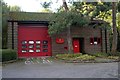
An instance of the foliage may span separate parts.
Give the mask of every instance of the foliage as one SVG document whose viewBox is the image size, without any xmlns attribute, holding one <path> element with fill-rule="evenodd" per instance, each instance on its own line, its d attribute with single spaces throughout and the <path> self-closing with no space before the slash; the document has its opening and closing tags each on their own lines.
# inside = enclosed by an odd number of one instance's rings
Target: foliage
<svg viewBox="0 0 120 80">
<path fill-rule="evenodd" d="M 108 59 L 112 59 L 117 60 L 120 58 L 117 56 L 108 56 Z"/>
<path fill-rule="evenodd" d="M 52 13 L 51 9 L 50 11 L 50 7 L 52 3 L 53 2 L 44 2 L 39 4 L 41 4 L 41 5 L 44 9 L 41 11 L 39 12 L 47 12 Z"/>
<path fill-rule="evenodd" d="M 19 6 L 15 5 L 13 6 L 9 6 L 11 12 L 12 11 L 17 12 L 21 11 L 21 8 Z"/>
<path fill-rule="evenodd" d="M 98 52 L 96 53 L 90 55 L 92 55 L 98 57 L 102 57 L 100 58 L 104 57 L 107 57 L 108 55 L 108 53 Z"/>
<path fill-rule="evenodd" d="M 2 56 L 2 62 L 6 61 L 15 60 L 17 59 L 17 55 L 16 51 L 9 49 L 3 49 L 1 54 Z"/>
<path fill-rule="evenodd" d="M 120 56 L 120 52 L 117 51 L 114 55 L 112 53 L 108 53 L 108 56 Z"/>
<path fill-rule="evenodd" d="M 55 56 L 59 59 L 68 60 L 77 60 L 84 61 L 95 60 L 95 58 L 97 57 L 86 54 L 82 55 L 81 53 L 79 54 L 59 54 Z"/>
<path fill-rule="evenodd" d="M 117 16 L 117 23 L 118 35 L 118 41 L 117 50 L 120 51 L 120 13 L 118 13 Z"/>
<path fill-rule="evenodd" d="M 115 52 L 117 53 L 113 55 L 111 52 L 107 53 L 101 52 L 96 52 L 98 53 L 90 54 L 91 55 L 102 58 L 106 58 L 110 56 L 115 56 L 119 57 L 120 56 L 120 52 Z"/>
<path fill-rule="evenodd" d="M 9 9 L 6 3 L 2 1 L 1 0 L 2 8 L 2 46 L 3 48 L 7 48 L 7 22 L 9 15 Z"/>
<path fill-rule="evenodd" d="M 39 3 L 41 4 L 43 8 L 49 8 L 51 4 L 51 2 L 42 2 L 44 3 Z"/>
<path fill-rule="evenodd" d="M 73 25 L 77 25 L 82 26 L 88 23 L 89 23 L 89 19 L 85 17 L 81 16 L 81 14 L 77 14 L 79 13 L 68 11 L 70 12 L 60 12 L 53 15 L 50 20 L 51 20 L 53 21 L 50 21 L 49 28 L 49 34 L 52 34 L 59 33 L 64 30 L 64 29 Z"/>
<path fill-rule="evenodd" d="M 111 7 L 111 3 L 107 2 L 93 2 L 95 3 L 89 2 L 73 2 L 72 6 L 73 5 L 72 11 L 73 10 L 74 12 L 74 10 L 81 13 L 82 15 L 83 13 L 83 17 L 84 16 L 88 15 L 89 16 L 93 19 L 93 18 L 97 18 L 104 19 L 104 18 L 109 16 L 110 15 L 109 10 L 110 10 L 112 6 Z"/>
<path fill-rule="evenodd" d="M 76 54 L 57 54 L 56 57 L 59 58 L 67 57 L 68 58 L 78 57 L 82 55 L 82 53 L 78 53 Z"/>
<path fill-rule="evenodd" d="M 7 5 L 3 0 L 1 1 L 0 2 L 2 5 L 2 48 L 5 49 L 7 48 L 7 28 L 8 24 L 7 21 L 9 17 L 9 12 L 12 11 L 21 11 L 20 7 L 16 6 L 12 6 L 12 7 Z"/>
<path fill-rule="evenodd" d="M 120 0 L 117 6 L 118 12 L 120 12 Z"/>
</svg>

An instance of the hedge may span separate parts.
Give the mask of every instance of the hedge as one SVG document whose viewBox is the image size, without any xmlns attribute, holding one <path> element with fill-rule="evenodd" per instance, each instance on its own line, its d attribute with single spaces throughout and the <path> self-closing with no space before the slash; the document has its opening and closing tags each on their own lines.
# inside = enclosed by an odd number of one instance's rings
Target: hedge
<svg viewBox="0 0 120 80">
<path fill-rule="evenodd" d="M 2 52 L 0 55 L 2 55 L 2 59 L 0 59 L 0 63 L 2 61 L 3 62 L 12 60 L 16 60 L 17 58 L 17 54 L 15 50 L 9 49 L 3 49 L 1 50 L 0 51 L 1 52 Z"/>
</svg>

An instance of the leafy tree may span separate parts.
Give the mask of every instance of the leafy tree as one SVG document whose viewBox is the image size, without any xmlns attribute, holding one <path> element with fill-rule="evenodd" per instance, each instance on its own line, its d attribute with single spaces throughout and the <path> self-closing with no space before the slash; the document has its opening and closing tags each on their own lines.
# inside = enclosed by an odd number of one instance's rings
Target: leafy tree
<svg viewBox="0 0 120 80">
<path fill-rule="evenodd" d="M 39 4 L 41 4 L 41 5 L 44 9 L 43 8 L 42 12 L 51 12 L 51 13 L 53 12 L 49 9 L 52 3 L 53 2 L 44 2 Z"/>
<path fill-rule="evenodd" d="M 17 12 L 22 11 L 20 7 L 16 5 L 12 6 L 9 6 L 10 10 L 10 11 L 14 11 Z"/>
<path fill-rule="evenodd" d="M 2 44 L 2 20 L 0 20 L 0 44 Z M 1 0 L 0 3 L 0 19 L 2 19 L 2 9 Z M 2 47 L 2 45 L 0 45 L 0 50 Z"/>
<path fill-rule="evenodd" d="M 120 12 L 120 0 L 117 5 L 118 12 Z"/>
<path fill-rule="evenodd" d="M 58 35 L 60 33 L 65 29 L 73 25 L 77 25 L 82 26 L 88 23 L 89 23 L 89 21 L 88 17 L 84 17 L 80 14 L 76 12 L 67 11 L 69 12 L 62 11 L 64 12 L 55 13 L 51 18 L 50 24 L 49 27 L 49 34 L 52 35 L 57 33 Z"/>
<path fill-rule="evenodd" d="M 68 53 L 73 53 L 73 50 L 71 36 L 70 27 L 73 25 L 78 25 L 82 26 L 88 23 L 89 22 L 87 18 L 83 17 L 80 13 L 69 11 L 68 6 L 67 8 L 67 4 L 65 0 L 63 0 L 63 6 L 65 10 L 66 11 L 59 12 L 54 15 L 53 14 L 52 20 L 53 20 L 55 21 L 51 21 L 49 27 L 49 34 L 52 34 L 50 35 L 54 34 L 58 33 L 58 34 L 64 30 L 68 31 L 67 32 L 67 36 L 68 48 Z"/>
<path fill-rule="evenodd" d="M 117 23 L 118 33 L 118 39 L 117 50 L 120 51 L 120 13 L 118 13 L 117 16 L 117 21 L 118 25 Z"/>
<path fill-rule="evenodd" d="M 43 8 L 50 8 L 51 2 L 42 2 L 44 3 L 39 3 L 41 4 Z"/>
<path fill-rule="evenodd" d="M 73 4 L 73 8 L 70 10 L 80 12 L 83 16 L 87 16 L 86 15 L 91 17 L 91 19 L 95 19 L 94 18 L 105 20 L 103 19 L 108 17 L 109 16 L 110 16 L 109 10 L 111 9 L 111 3 L 105 2 L 92 2 L 94 3 L 88 2 L 73 2 L 72 6 Z"/>
<path fill-rule="evenodd" d="M 7 32 L 8 22 L 7 21 L 9 17 L 9 12 L 12 11 L 18 11 L 16 12 L 21 11 L 20 7 L 16 6 L 8 6 L 3 0 L 0 2 L 2 6 L 2 48 L 7 48 Z"/>
<path fill-rule="evenodd" d="M 2 6 L 2 48 L 7 48 L 7 22 L 9 15 L 9 8 L 6 3 L 2 0 L 1 2 Z"/>
</svg>

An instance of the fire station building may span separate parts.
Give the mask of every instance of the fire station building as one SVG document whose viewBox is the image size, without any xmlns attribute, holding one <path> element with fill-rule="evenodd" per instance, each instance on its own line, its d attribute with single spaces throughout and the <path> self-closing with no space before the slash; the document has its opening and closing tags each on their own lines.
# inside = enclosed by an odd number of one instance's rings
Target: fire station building
<svg viewBox="0 0 120 80">
<path fill-rule="evenodd" d="M 19 58 L 24 57 L 31 57 L 48 56 L 52 56 L 56 54 L 65 53 L 67 53 L 68 44 L 67 41 L 67 31 L 65 30 L 59 34 L 55 34 L 51 36 L 50 37 L 48 33 L 49 17 L 54 14 L 50 13 L 41 13 L 23 12 L 11 12 L 9 13 L 8 26 L 8 48 L 16 50 Z M 109 33 L 107 29 L 99 27 L 100 26 L 103 24 L 106 24 L 106 22 L 99 20 L 92 20 L 89 25 L 90 26 L 79 27 L 81 26 L 75 26 L 71 27 L 71 35 L 73 46 L 74 53 L 91 53 L 102 52 L 106 52 L 106 53 L 110 51 L 109 40 Z M 97 27 L 92 27 L 97 24 L 99 26 Z"/>
</svg>

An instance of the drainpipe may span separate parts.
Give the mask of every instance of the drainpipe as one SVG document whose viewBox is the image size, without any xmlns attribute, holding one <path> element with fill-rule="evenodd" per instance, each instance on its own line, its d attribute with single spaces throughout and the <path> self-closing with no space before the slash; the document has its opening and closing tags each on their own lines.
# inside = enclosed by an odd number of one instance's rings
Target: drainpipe
<svg viewBox="0 0 120 80">
<path fill-rule="evenodd" d="M 103 47 L 102 42 L 103 44 L 102 40 L 103 42 L 102 37 L 103 39 L 102 34 L 102 28 L 100 29 L 101 31 L 101 37 L 100 41 L 101 45 L 101 52 L 103 52 Z"/>
<path fill-rule="evenodd" d="M 106 53 L 107 53 L 107 31 L 105 27 L 105 47 L 106 51 L 105 49 Z"/>
<path fill-rule="evenodd" d="M 14 49 L 14 22 L 12 22 L 12 49 Z"/>
</svg>

